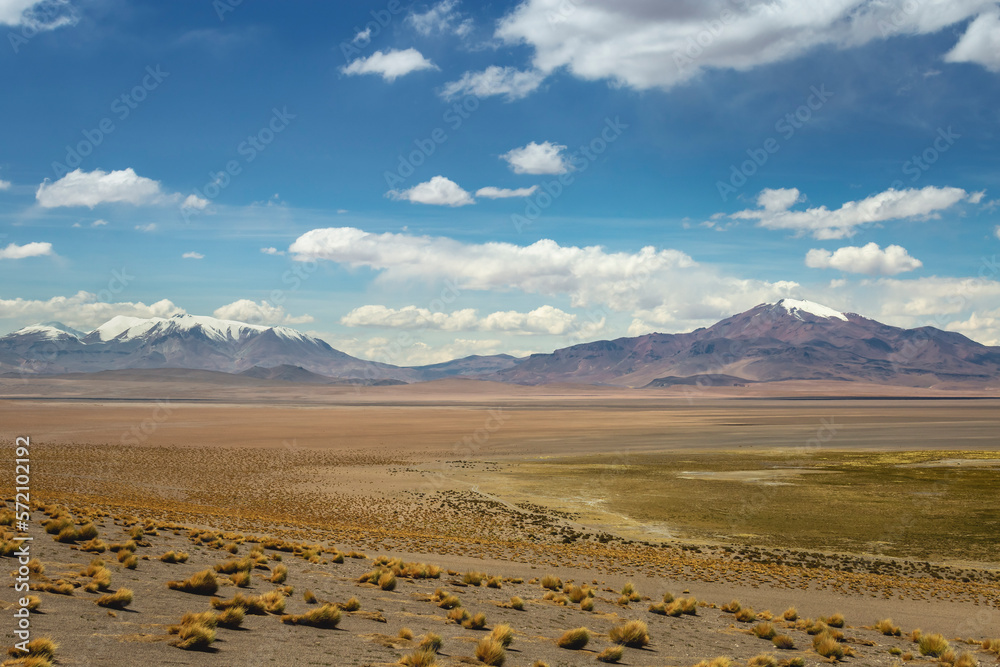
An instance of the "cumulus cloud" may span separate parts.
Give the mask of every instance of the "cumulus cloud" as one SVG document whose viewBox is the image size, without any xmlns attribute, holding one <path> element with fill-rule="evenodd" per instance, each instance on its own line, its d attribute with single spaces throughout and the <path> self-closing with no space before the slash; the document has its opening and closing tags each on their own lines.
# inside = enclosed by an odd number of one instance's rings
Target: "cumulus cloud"
<svg viewBox="0 0 1000 667">
<path fill-rule="evenodd" d="M 135 230 L 145 233 L 149 233 L 153 232 L 157 230 L 157 223 L 148 223 L 141 225 L 135 225 Z"/>
<path fill-rule="evenodd" d="M 193 251 L 189 252 L 182 253 L 182 258 L 187 259 L 194 259 L 199 260 L 204 258 L 204 255 L 198 252 Z"/>
<path fill-rule="evenodd" d="M 313 322 L 314 318 L 308 315 L 294 316 L 287 314 L 282 306 L 272 304 L 266 301 L 256 302 L 246 299 L 241 299 L 216 309 L 213 314 L 215 318 L 242 322 L 250 324 L 273 325 L 284 325 L 308 323 Z"/>
<path fill-rule="evenodd" d="M 184 200 L 181 206 L 183 209 L 204 210 L 208 205 L 210 201 L 193 194 L 189 194 Z"/>
<path fill-rule="evenodd" d="M 994 229 L 994 233 L 997 238 L 1000 239 L 1000 225 L 999 225 Z"/>
<path fill-rule="evenodd" d="M 12 184 L 8 181 L 1 179 L 0 180 L 0 191 L 6 190 L 10 188 Z"/>
<path fill-rule="evenodd" d="M 499 188 L 491 186 L 483 187 L 476 191 L 475 196 L 479 197 L 492 199 L 507 198 L 527 197 L 531 195 L 537 190 L 538 186 L 536 185 L 530 187 L 513 189 Z"/>
<path fill-rule="evenodd" d="M 445 33 L 452 32 L 461 36 L 467 35 L 472 28 L 471 19 L 462 20 L 460 14 L 455 10 L 458 5 L 458 0 L 444 0 L 432 6 L 427 11 L 420 13 L 416 12 L 412 13 L 407 17 L 406 22 L 414 28 L 420 35 L 427 36 L 437 33 Z"/>
<path fill-rule="evenodd" d="M 458 338 L 450 342 L 438 345 L 431 345 L 419 340 L 400 349 L 394 340 L 383 337 L 374 337 L 366 340 L 348 339 L 340 339 L 330 342 L 337 348 L 360 358 L 407 366 L 415 366 L 439 363 L 474 355 L 489 355 L 499 353 L 503 342 L 494 338 L 485 340 Z"/>
<path fill-rule="evenodd" d="M 116 316 L 121 315 L 142 318 L 162 317 L 167 318 L 187 312 L 166 299 L 147 305 L 141 302 L 123 302 L 111 303 L 98 300 L 98 295 L 83 290 L 72 296 L 59 296 L 46 300 L 0 299 L 0 320 L 16 320 L 24 324 L 54 320 L 59 321 L 78 329 L 90 331 Z"/>
<path fill-rule="evenodd" d="M 846 202 L 839 209 L 831 210 L 824 206 L 800 210 L 791 210 L 792 205 L 802 200 L 801 193 L 795 188 L 762 191 L 757 200 L 759 208 L 740 211 L 728 217 L 739 220 L 757 220 L 759 226 L 770 229 L 794 231 L 798 234 L 811 233 L 815 239 L 836 239 L 854 236 L 859 225 L 888 221 L 935 217 L 941 212 L 970 197 L 969 193 L 960 188 L 927 186 L 921 189 L 887 190 L 862 200 Z"/>
<path fill-rule="evenodd" d="M 24 27 L 33 29 L 37 31 L 52 30 L 60 27 L 75 25 L 79 19 L 77 11 L 69 0 L 0 0 L 0 24 L 16 27 Z M 16 45 L 16 40 L 19 35 L 12 33 L 12 45 Z"/>
<path fill-rule="evenodd" d="M 439 175 L 432 178 L 428 181 L 403 191 L 391 190 L 385 195 L 392 199 L 424 204 L 457 207 L 476 203 L 471 195 L 454 182 L 447 178 Z"/>
<path fill-rule="evenodd" d="M 402 50 L 377 51 L 367 58 L 358 58 L 340 69 L 342 73 L 349 75 L 376 74 L 382 76 L 385 81 L 392 82 L 397 78 L 413 72 L 430 69 L 439 69 L 431 61 L 426 59 L 420 52 L 413 48 Z"/>
<path fill-rule="evenodd" d="M 979 313 L 973 312 L 968 319 L 950 322 L 945 326 L 946 330 L 958 332 L 985 345 L 1000 346 L 1000 309 Z"/>
<path fill-rule="evenodd" d="M 499 157 L 507 162 L 513 173 L 538 175 L 547 174 L 563 174 L 569 170 L 569 164 L 562 152 L 568 147 L 547 141 L 541 143 L 531 142 L 525 146 L 513 149 Z"/>
<path fill-rule="evenodd" d="M 522 71 L 512 67 L 491 66 L 480 72 L 466 72 L 459 80 L 447 83 L 442 90 L 442 97 L 447 100 L 470 95 L 485 97 L 503 95 L 508 102 L 524 98 L 539 87 L 546 76 L 539 71 Z"/>
<path fill-rule="evenodd" d="M 822 249 L 812 249 L 808 251 L 805 262 L 808 267 L 824 269 L 831 268 L 850 273 L 858 273 L 872 275 L 895 275 L 922 267 L 921 261 L 909 255 L 906 249 L 898 245 L 889 245 L 883 250 L 873 241 L 862 247 L 850 246 L 840 248 L 833 252 Z"/>
<path fill-rule="evenodd" d="M 85 206 L 92 209 L 98 205 L 108 203 L 127 203 L 138 206 L 149 205 L 164 205 L 180 201 L 181 195 L 164 193 L 159 182 L 139 175 L 131 167 L 123 170 L 107 172 L 98 169 L 88 173 L 78 169 L 67 174 L 60 179 L 51 183 L 46 179 L 36 190 L 36 199 L 43 208 Z M 190 195 L 187 200 L 199 198 Z"/>
<path fill-rule="evenodd" d="M 548 305 L 544 305 L 529 312 L 499 311 L 480 317 L 475 309 L 464 309 L 447 313 L 411 306 L 396 309 L 380 305 L 365 305 L 353 310 L 341 318 L 341 324 L 352 327 L 364 327 L 458 331 L 505 332 L 519 334 L 538 334 L 561 335 L 576 331 L 580 328 L 577 316 Z"/>
<path fill-rule="evenodd" d="M 524 0 L 500 21 L 496 35 L 509 44 L 525 44 L 533 49 L 532 64 L 543 76 L 563 67 L 581 80 L 604 80 L 638 89 L 671 88 L 711 70 L 745 71 L 765 65 L 792 60 L 820 46 L 849 48 L 899 35 L 931 34 L 979 15 L 990 16 L 997 10 L 994 0 L 925 0 L 915 3 L 904 0 L 833 0 L 819 4 L 806 0 L 784 0 L 780 2 L 622 2 L 618 0 L 589 0 L 585 3 L 560 0 Z M 979 16 L 960 43 L 968 41 L 953 58 L 983 58 L 993 63 L 985 45 L 991 43 L 993 20 Z M 979 36 L 990 32 L 989 40 Z"/>
<path fill-rule="evenodd" d="M 44 256 L 52 255 L 52 244 L 48 242 L 30 242 L 21 246 L 11 243 L 5 248 L 0 248 L 0 260 L 5 259 L 19 259 L 31 257 Z"/>
<path fill-rule="evenodd" d="M 474 244 L 447 238 L 391 233 L 374 234 L 353 227 L 315 229 L 300 236 L 288 249 L 298 260 L 323 259 L 352 267 L 366 267 L 379 272 L 378 281 L 398 284 L 417 280 L 429 282 L 451 279 L 459 290 L 498 291 L 568 297 L 573 308 L 596 306 L 615 312 L 632 312 L 676 329 L 692 322 L 729 315 L 762 302 L 793 295 L 795 283 L 740 279 L 720 274 L 715 268 L 700 266 L 684 252 L 647 246 L 634 252 L 610 252 L 599 246 L 562 246 L 551 240 L 542 240 L 526 246 L 497 242 Z"/>
<path fill-rule="evenodd" d="M 945 61 L 955 63 L 964 62 L 978 64 L 991 71 L 1000 73 L 1000 11 L 979 15 L 969 26 L 964 34 L 952 50 L 946 54 Z"/>
<path fill-rule="evenodd" d="M 95 228 L 97 227 L 106 226 L 109 224 L 106 220 L 100 219 L 93 221 L 90 225 L 90 226 Z"/>
<path fill-rule="evenodd" d="M 265 247 L 261 249 L 261 253 L 269 255 L 283 255 L 284 251 L 279 250 L 273 247 Z"/>
</svg>

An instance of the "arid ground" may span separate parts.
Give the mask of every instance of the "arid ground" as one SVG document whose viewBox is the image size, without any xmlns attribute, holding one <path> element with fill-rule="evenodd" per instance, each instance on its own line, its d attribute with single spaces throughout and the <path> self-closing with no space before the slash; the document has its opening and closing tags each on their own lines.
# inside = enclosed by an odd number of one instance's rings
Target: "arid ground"
<svg viewBox="0 0 1000 667">
<path fill-rule="evenodd" d="M 762 653 L 789 664 L 818 664 L 838 654 L 814 638 L 830 639 L 849 664 L 939 663 L 941 656 L 924 656 L 910 632 L 941 633 L 952 644 L 943 657 L 955 665 L 994 664 L 999 656 L 981 643 L 1000 635 L 1000 399 L 987 393 L 968 395 L 851 385 L 816 387 L 788 383 L 753 388 L 642 390 L 566 387 L 517 387 L 461 380 L 397 387 L 305 386 L 180 373 L 149 378 L 137 373 L 106 377 L 0 381 L 0 420 L 9 468 L 3 496 L 13 505 L 13 437 L 30 435 L 34 552 L 45 571 L 32 575 L 41 603 L 33 619 L 33 635 L 56 641 L 56 665 L 389 665 L 413 655 L 429 632 L 443 637 L 436 665 L 479 664 L 476 647 L 500 624 L 514 630 L 505 665 L 583 665 L 614 644 L 612 628 L 630 619 L 648 624 L 649 645 L 625 648 L 619 664 L 687 666 L 724 656 L 743 666 Z M 250 602 L 240 629 L 219 627 L 206 651 L 175 647 L 198 622 L 180 623 L 185 612 L 212 612 L 211 597 L 166 586 L 217 565 L 218 599 L 274 593 L 292 616 L 339 603 L 337 628 L 319 628 L 272 609 L 256 615 Z M 556 639 L 578 626 L 590 628 L 592 639 L 582 651 L 558 647 Z M 135 593 L 123 610 L 98 606 L 94 600 L 124 587 Z M 751 631 L 768 622 L 795 647 L 783 650 Z M 453 594 L 469 615 L 485 614 L 484 628 L 441 606 Z M 57 541 L 61 528 L 93 522 L 98 538 L 68 533 Z M 874 624 L 891 616 L 901 634 L 883 634 Z M 655 607 L 667 593 L 694 602 L 684 605 Z M 740 617 L 721 608 L 735 598 L 747 609 Z M 169 550 L 188 554 L 182 564 L 160 561 Z M 18 597 L 12 588 L 0 600 L 10 609 Z M 798 610 L 795 621 L 781 618 L 790 606 Z M 376 583 L 358 581 L 376 570 Z M 14 571 L 16 558 L 0 559 Z"/>
</svg>

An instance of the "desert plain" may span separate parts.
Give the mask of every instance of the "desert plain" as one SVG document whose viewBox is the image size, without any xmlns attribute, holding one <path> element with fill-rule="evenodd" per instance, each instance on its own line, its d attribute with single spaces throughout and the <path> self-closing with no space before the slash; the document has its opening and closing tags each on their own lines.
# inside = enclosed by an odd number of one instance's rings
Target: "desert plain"
<svg viewBox="0 0 1000 667">
<path fill-rule="evenodd" d="M 644 389 L 560 386 L 522 387 L 463 379 L 384 387 L 302 385 L 198 372 L 168 371 L 0 380 L 3 455 L 13 462 L 15 436 L 31 437 L 32 582 L 39 604 L 32 618 L 32 635 L 55 641 L 55 665 L 591 665 L 603 660 L 638 666 L 845 664 L 996 664 L 1000 638 L 1000 398 L 992 391 L 953 392 L 860 385 L 773 383 L 751 387 Z M 559 646 L 564 632 L 587 627 L 590 641 L 578 649 Z M 13 507 L 13 473 L 2 481 L 7 508 Z M 18 598 L 11 583 L 0 603 L 12 610 Z M 6 549 L 0 564 L 15 572 L 18 563 Z"/>
</svg>

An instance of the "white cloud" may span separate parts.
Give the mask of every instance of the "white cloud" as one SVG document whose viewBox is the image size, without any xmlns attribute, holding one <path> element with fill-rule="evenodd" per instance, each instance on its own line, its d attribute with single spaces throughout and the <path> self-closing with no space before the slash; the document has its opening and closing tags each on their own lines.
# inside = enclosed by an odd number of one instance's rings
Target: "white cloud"
<svg viewBox="0 0 1000 667">
<path fill-rule="evenodd" d="M 439 68 L 413 48 L 403 50 L 377 51 L 367 58 L 358 58 L 340 69 L 343 73 L 349 75 L 376 74 L 381 75 L 385 81 L 392 82 L 397 78 L 416 71 Z"/>
<path fill-rule="evenodd" d="M 544 174 L 563 174 L 569 170 L 569 165 L 562 153 L 567 146 L 546 141 L 541 143 L 531 142 L 525 146 L 513 149 L 499 157 L 507 162 L 514 173 L 539 175 Z"/>
<path fill-rule="evenodd" d="M 273 247 L 266 247 L 261 249 L 261 253 L 269 255 L 281 255 L 285 254 L 284 251 L 281 251 Z"/>
<path fill-rule="evenodd" d="M 491 186 L 483 187 L 476 191 L 475 195 L 478 197 L 493 199 L 506 198 L 527 197 L 531 195 L 539 188 L 535 185 L 530 187 L 513 189 L 499 188 Z"/>
<path fill-rule="evenodd" d="M 995 0 L 834 0 L 818 3 L 807 0 L 783 0 L 779 2 L 622 2 L 618 0 L 524 0 L 500 21 L 496 36 L 512 45 L 526 44 L 533 49 L 532 65 L 545 76 L 562 67 L 583 80 L 607 80 L 637 89 L 670 88 L 712 70 L 746 71 L 764 65 L 792 60 L 820 46 L 849 48 L 899 35 L 929 34 L 986 12 L 995 13 Z M 976 32 L 967 50 L 978 56 L 988 57 Z"/>
<path fill-rule="evenodd" d="M 994 230 L 995 235 L 999 240 L 1000 238 L 1000 225 L 998 225 Z"/>
<path fill-rule="evenodd" d="M 51 183 L 46 179 L 36 190 L 36 199 L 43 208 L 83 206 L 93 209 L 97 205 L 107 203 L 127 203 L 139 206 L 146 205 L 162 205 L 176 202 L 182 197 L 178 194 L 169 195 L 164 193 L 159 182 L 151 179 L 139 176 L 131 167 L 123 170 L 107 172 L 100 170 L 87 172 L 77 169 L 67 174 L 60 179 Z"/>
<path fill-rule="evenodd" d="M 109 224 L 106 220 L 100 219 L 94 221 L 89 225 L 92 227 L 97 228 L 95 227 L 105 226 Z"/>
<path fill-rule="evenodd" d="M 29 242 L 29 243 L 19 246 L 11 242 L 6 248 L 0 248 L 0 259 L 19 259 L 31 257 L 44 256 L 52 255 L 52 244 L 48 242 Z"/>
<path fill-rule="evenodd" d="M 157 230 L 157 223 L 148 223 L 143 225 L 136 225 L 135 230 L 146 233 L 150 233 Z"/>
<path fill-rule="evenodd" d="M 757 220 L 759 226 L 771 229 L 791 230 L 799 234 L 810 233 L 817 239 L 836 239 L 854 236 L 857 226 L 869 223 L 932 217 L 969 197 L 968 193 L 960 188 L 927 186 L 921 189 L 888 190 L 859 201 L 846 202 L 839 209 L 831 210 L 824 206 L 798 211 L 789 210 L 792 205 L 801 200 L 800 192 L 796 188 L 761 191 L 757 201 L 760 208 L 744 210 L 731 215 L 732 219 Z"/>
<path fill-rule="evenodd" d="M 455 10 L 458 4 L 457 0 L 443 0 L 429 8 L 425 13 L 411 13 L 406 20 L 420 35 L 428 36 L 434 33 L 455 32 L 461 35 L 470 30 L 470 23 L 466 21 L 459 22 L 459 15 Z"/>
<path fill-rule="evenodd" d="M 447 100 L 469 95 L 484 97 L 504 95 L 508 102 L 523 98 L 538 88 L 545 76 L 541 73 L 536 71 L 522 71 L 512 67 L 491 66 L 481 72 L 466 72 L 459 80 L 447 83 L 442 90 L 442 97 Z"/>
<path fill-rule="evenodd" d="M 242 299 L 216 309 L 213 314 L 215 318 L 238 321 L 251 324 L 280 325 L 300 324 L 313 322 L 314 318 L 310 315 L 294 316 L 287 314 L 282 306 L 276 306 L 265 301 L 257 302 L 246 299 Z"/>
<path fill-rule="evenodd" d="M 576 331 L 580 328 L 577 316 L 548 305 L 542 306 L 529 312 L 499 311 L 480 317 L 475 309 L 464 309 L 448 313 L 432 311 L 428 309 L 409 306 L 397 309 L 379 305 L 367 305 L 356 308 L 340 319 L 341 324 L 351 327 L 370 327 L 404 329 L 421 329 L 451 331 L 474 331 L 561 335 Z"/>
<path fill-rule="evenodd" d="M 459 290 L 514 292 L 568 297 L 573 308 L 597 306 L 616 312 L 631 312 L 669 327 L 685 327 L 691 322 L 730 315 L 762 302 L 793 295 L 797 283 L 746 280 L 720 274 L 715 268 L 700 266 L 682 251 L 647 246 L 635 252 L 609 252 L 599 246 L 562 246 L 551 240 L 542 240 L 526 246 L 496 242 L 473 244 L 446 238 L 390 233 L 375 234 L 348 227 L 311 230 L 298 238 L 288 250 L 299 260 L 324 259 L 352 267 L 367 267 L 380 272 L 377 282 L 400 284 L 415 281 L 434 282 L 450 279 Z"/>
<path fill-rule="evenodd" d="M 203 210 L 208 206 L 209 202 L 207 199 L 201 198 L 193 194 L 189 194 L 184 200 L 181 206 L 184 209 Z"/>
<path fill-rule="evenodd" d="M 476 203 L 470 194 L 448 178 L 439 175 L 431 178 L 430 180 L 403 191 L 390 190 L 386 196 L 392 199 L 409 201 L 415 203 L 456 207 Z"/>
<path fill-rule="evenodd" d="M 973 312 L 967 320 L 950 322 L 945 326 L 946 330 L 958 332 L 985 345 L 1000 346 L 1000 309 L 979 313 Z"/>
<path fill-rule="evenodd" d="M 1000 73 L 1000 12 L 993 12 L 980 15 L 970 24 L 965 33 L 951 51 L 945 55 L 944 59 L 948 62 L 956 63 L 965 62 L 978 64 L 991 71 Z"/>
<path fill-rule="evenodd" d="M 187 259 L 194 259 L 199 260 L 204 258 L 203 254 L 193 251 L 189 252 L 182 253 L 182 258 Z"/>
<path fill-rule="evenodd" d="M 46 300 L 0 299 L 0 319 L 13 319 L 25 324 L 52 320 L 56 320 L 78 329 L 89 331 L 118 315 L 123 315 L 142 318 L 160 317 L 167 318 L 187 312 L 166 299 L 147 305 L 141 302 L 126 302 L 110 303 L 99 301 L 97 294 L 81 291 L 70 297 L 59 296 Z"/>
<path fill-rule="evenodd" d="M 11 186 L 11 182 L 1 179 L 0 180 L 0 191 L 8 190 Z"/>
<path fill-rule="evenodd" d="M 494 339 L 483 340 L 458 338 L 449 343 L 433 346 L 419 340 L 402 349 L 392 340 L 382 337 L 374 337 L 365 341 L 350 341 L 338 340 L 335 347 L 358 357 L 407 366 L 415 366 L 439 363 L 474 355 L 488 355 L 497 354 L 502 346 L 502 341 Z"/>
<path fill-rule="evenodd" d="M 850 246 L 840 248 L 833 252 L 822 249 L 812 249 L 808 251 L 805 262 L 808 267 L 825 269 L 831 268 L 850 273 L 858 273 L 872 275 L 893 275 L 917 269 L 923 265 L 921 261 L 910 256 L 905 248 L 898 245 L 889 245 L 883 250 L 873 241 L 862 247 Z"/>
<path fill-rule="evenodd" d="M 79 19 L 76 10 L 69 0 L 0 0 L 0 25 L 7 25 L 15 27 L 23 26 L 37 31 L 50 30 L 69 25 L 75 25 Z M 16 38 L 24 35 L 15 35 Z"/>
</svg>

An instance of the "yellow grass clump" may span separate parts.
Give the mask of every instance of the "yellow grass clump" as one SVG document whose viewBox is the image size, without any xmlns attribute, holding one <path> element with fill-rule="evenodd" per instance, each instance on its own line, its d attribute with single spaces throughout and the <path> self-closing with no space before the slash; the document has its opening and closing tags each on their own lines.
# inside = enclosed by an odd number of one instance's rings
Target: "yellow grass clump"
<svg viewBox="0 0 1000 667">
<path fill-rule="evenodd" d="M 885 636 L 901 636 L 901 630 L 899 626 L 893 624 L 892 618 L 886 618 L 877 622 L 874 627 Z"/>
<path fill-rule="evenodd" d="M 597 661 L 605 663 L 618 663 L 621 659 L 624 653 L 624 648 L 619 645 L 608 647 L 596 656 Z"/>
<path fill-rule="evenodd" d="M 589 642 L 591 637 L 589 629 L 583 627 L 569 630 L 559 637 L 556 642 L 559 647 L 570 650 L 578 650 L 583 649 Z"/>
<path fill-rule="evenodd" d="M 495 667 L 502 667 L 506 660 L 506 650 L 502 643 L 491 637 L 488 636 L 481 639 L 477 644 L 475 652 L 476 658 L 485 665 L 489 665 Z"/>
<path fill-rule="evenodd" d="M 929 634 L 927 635 L 922 635 L 917 642 L 921 655 L 935 657 L 941 657 L 949 648 L 949 642 L 940 634 Z"/>
<path fill-rule="evenodd" d="M 340 609 L 336 606 L 331 604 L 324 604 L 324 605 L 303 614 L 297 615 L 288 614 L 281 617 L 282 622 L 289 624 L 303 625 L 326 629 L 333 629 L 338 625 L 342 617 Z"/>
<path fill-rule="evenodd" d="M 650 641 L 647 624 L 642 621 L 634 620 L 612 627 L 609 633 L 609 637 L 612 642 L 633 648 L 641 648 L 647 646 Z"/>
<path fill-rule="evenodd" d="M 124 587 L 117 590 L 115 593 L 101 596 L 95 601 L 97 605 L 104 607 L 115 609 L 125 609 L 133 600 L 133 591 Z"/>
<path fill-rule="evenodd" d="M 172 550 L 162 554 L 159 558 L 159 560 L 166 563 L 183 563 L 187 561 L 190 556 L 186 553 Z"/>
</svg>

